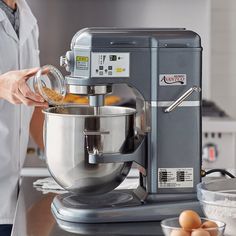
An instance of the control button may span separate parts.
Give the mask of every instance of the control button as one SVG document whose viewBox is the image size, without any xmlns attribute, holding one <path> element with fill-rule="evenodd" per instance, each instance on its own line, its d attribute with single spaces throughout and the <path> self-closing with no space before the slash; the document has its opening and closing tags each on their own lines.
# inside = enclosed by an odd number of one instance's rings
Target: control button
<svg viewBox="0 0 236 236">
<path fill-rule="evenodd" d="M 112 75 L 112 71 L 108 71 L 108 75 Z"/>
<path fill-rule="evenodd" d="M 103 75 L 103 71 L 101 71 L 100 70 L 99 75 Z"/>
<path fill-rule="evenodd" d="M 98 73 L 98 71 L 100 70 L 96 69 L 96 73 Z"/>
<path fill-rule="evenodd" d="M 99 66 L 99 70 L 103 70 L 103 66 Z"/>
<path fill-rule="evenodd" d="M 112 70 L 112 66 L 108 66 L 108 70 Z"/>
<path fill-rule="evenodd" d="M 105 69 L 105 73 L 107 73 L 107 71 L 109 70 Z"/>
</svg>

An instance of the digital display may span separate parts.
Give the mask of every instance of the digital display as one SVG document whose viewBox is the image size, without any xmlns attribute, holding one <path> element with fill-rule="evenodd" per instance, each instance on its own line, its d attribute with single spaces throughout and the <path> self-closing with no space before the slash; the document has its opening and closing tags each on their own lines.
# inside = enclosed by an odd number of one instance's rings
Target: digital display
<svg viewBox="0 0 236 236">
<path fill-rule="evenodd" d="M 110 55 L 110 61 L 116 61 L 117 60 L 117 56 L 115 55 Z"/>
</svg>

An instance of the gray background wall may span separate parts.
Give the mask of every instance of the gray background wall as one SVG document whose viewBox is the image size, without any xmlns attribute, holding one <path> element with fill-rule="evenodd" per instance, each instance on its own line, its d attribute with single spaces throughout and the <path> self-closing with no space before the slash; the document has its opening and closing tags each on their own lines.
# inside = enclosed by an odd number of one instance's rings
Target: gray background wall
<svg viewBox="0 0 236 236">
<path fill-rule="evenodd" d="M 211 33 L 212 37 L 211 44 L 211 66 L 212 70 L 211 77 L 211 98 L 219 104 L 223 108 L 233 117 L 236 118 L 236 52 L 236 0 L 212 0 L 212 6 Z"/>
</svg>

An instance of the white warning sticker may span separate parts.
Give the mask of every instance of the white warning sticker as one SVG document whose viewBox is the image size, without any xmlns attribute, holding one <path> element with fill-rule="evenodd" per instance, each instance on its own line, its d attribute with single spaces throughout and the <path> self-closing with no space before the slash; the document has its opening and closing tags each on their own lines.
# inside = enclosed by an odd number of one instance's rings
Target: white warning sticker
<svg viewBox="0 0 236 236">
<path fill-rule="evenodd" d="M 159 188 L 193 188 L 193 168 L 158 168 L 158 184 Z"/>
</svg>

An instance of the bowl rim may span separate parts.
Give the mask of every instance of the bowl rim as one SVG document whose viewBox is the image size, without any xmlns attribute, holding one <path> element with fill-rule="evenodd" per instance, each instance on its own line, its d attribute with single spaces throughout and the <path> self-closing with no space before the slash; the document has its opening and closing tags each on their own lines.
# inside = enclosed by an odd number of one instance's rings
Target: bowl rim
<svg viewBox="0 0 236 236">
<path fill-rule="evenodd" d="M 111 117 L 120 117 L 136 115 L 137 114 L 137 110 L 133 108 L 129 107 L 117 106 L 103 106 L 99 108 L 106 109 L 111 109 L 116 110 L 121 109 L 126 110 L 125 112 L 121 113 L 106 114 L 94 115 L 84 115 L 76 114 L 72 114 L 54 113 L 50 111 L 57 108 L 68 108 L 66 107 L 73 108 L 79 108 L 83 109 L 87 108 L 91 108 L 91 106 L 86 105 L 82 105 L 76 104 L 74 105 L 68 104 L 65 105 L 55 106 L 47 108 L 41 111 L 46 115 L 60 117 L 72 117 L 85 118 L 92 117 L 90 118 Z"/>
<path fill-rule="evenodd" d="M 207 228 L 207 230 L 215 230 L 217 229 L 224 230 L 226 226 L 226 223 L 223 222 L 218 220 L 214 220 L 209 218 L 204 217 L 200 217 L 201 220 L 210 221 L 217 223 L 217 225 L 220 224 L 220 226 L 212 228 Z M 174 217 L 170 218 L 167 218 L 161 221 L 161 223 L 160 223 L 162 228 L 169 229 L 175 229 L 179 230 L 180 229 L 184 229 L 181 226 L 177 227 L 170 226 L 163 224 L 167 221 L 179 220 L 179 217 Z M 197 229 L 193 229 L 190 231 L 192 231 Z"/>
<path fill-rule="evenodd" d="M 210 190 L 202 188 L 202 186 L 209 184 L 215 183 L 216 181 L 216 180 L 212 180 L 214 181 L 210 181 L 206 183 L 207 182 L 202 182 L 198 184 L 197 185 L 197 191 L 200 195 L 203 191 L 203 193 L 207 193 L 212 195 L 213 194 L 226 197 L 235 197 L 236 200 L 236 194 L 230 193 L 226 193 L 214 190 Z M 217 180 L 218 184 L 220 182 L 224 182 L 227 180 L 219 180 L 218 182 Z M 198 199 L 201 201 L 204 201 L 200 199 Z M 236 179 L 235 180 L 236 182 Z"/>
<path fill-rule="evenodd" d="M 203 203 L 209 205 L 220 207 L 229 208 L 234 208 L 232 209 L 236 208 L 236 206 L 225 205 L 217 203 L 218 202 L 213 202 L 205 200 L 199 200 L 200 203 Z"/>
</svg>

